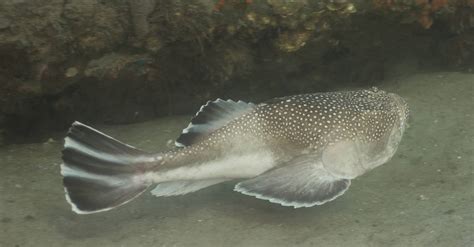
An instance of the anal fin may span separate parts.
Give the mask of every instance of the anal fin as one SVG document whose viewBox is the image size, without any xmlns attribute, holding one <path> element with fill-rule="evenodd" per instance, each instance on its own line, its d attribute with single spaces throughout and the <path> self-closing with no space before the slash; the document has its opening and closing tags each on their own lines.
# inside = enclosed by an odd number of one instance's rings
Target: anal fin
<svg viewBox="0 0 474 247">
<path fill-rule="evenodd" d="M 166 182 L 158 184 L 151 192 L 154 196 L 172 196 L 183 195 L 189 193 L 194 192 L 207 187 L 223 182 L 228 181 L 228 179 L 211 179 L 209 180 L 194 180 L 178 181 Z"/>
<path fill-rule="evenodd" d="M 316 205 L 320 205 L 333 200 L 344 193 L 350 185 L 350 180 L 336 177 L 327 171 L 322 165 L 307 157 L 305 158 L 291 161 L 293 164 L 272 170 L 254 178 L 243 181 L 239 183 L 235 186 L 234 190 L 239 192 L 285 206 L 291 206 L 295 208 L 306 207 L 311 207 Z"/>
</svg>

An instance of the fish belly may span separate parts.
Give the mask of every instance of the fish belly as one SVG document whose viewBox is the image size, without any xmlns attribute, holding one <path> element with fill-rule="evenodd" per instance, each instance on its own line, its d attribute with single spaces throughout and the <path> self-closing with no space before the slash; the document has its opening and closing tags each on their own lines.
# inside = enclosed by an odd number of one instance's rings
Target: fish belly
<svg viewBox="0 0 474 247">
<path fill-rule="evenodd" d="M 146 175 L 151 180 L 155 183 L 159 183 L 172 181 L 193 180 L 220 179 L 228 179 L 249 178 L 257 176 L 265 172 L 274 167 L 276 163 L 274 155 L 269 151 L 260 151 L 241 154 L 231 154 L 212 160 L 198 162 L 164 171 L 152 172 Z"/>
</svg>

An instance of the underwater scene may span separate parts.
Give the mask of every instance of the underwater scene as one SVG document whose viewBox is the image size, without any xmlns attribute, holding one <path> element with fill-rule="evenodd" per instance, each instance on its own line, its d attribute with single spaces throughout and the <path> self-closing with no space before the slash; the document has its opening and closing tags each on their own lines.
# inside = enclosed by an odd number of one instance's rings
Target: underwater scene
<svg viewBox="0 0 474 247">
<path fill-rule="evenodd" d="M 57 246 L 360 246 L 474 246 L 474 0 L 80 0 L 0 0 L 0 247 Z"/>
</svg>

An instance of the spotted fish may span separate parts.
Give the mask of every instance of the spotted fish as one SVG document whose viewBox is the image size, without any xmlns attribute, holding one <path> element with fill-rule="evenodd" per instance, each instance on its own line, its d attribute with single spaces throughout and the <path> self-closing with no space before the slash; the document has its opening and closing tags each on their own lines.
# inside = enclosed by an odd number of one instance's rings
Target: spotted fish
<svg viewBox="0 0 474 247">
<path fill-rule="evenodd" d="M 220 99 L 209 102 L 201 108 L 176 141 L 176 148 L 168 152 L 148 153 L 121 142 L 79 122 L 74 122 L 65 139 L 61 169 L 67 199 L 75 213 L 84 214 L 106 211 L 131 201 L 156 183 L 151 193 L 156 196 L 172 196 L 185 194 L 226 181 L 237 180 L 234 190 L 238 192 L 275 203 L 296 208 L 320 205 L 332 200 L 343 194 L 350 186 L 351 180 L 386 162 L 394 155 L 407 124 L 408 106 L 400 96 L 374 88 L 367 90 L 306 94 L 278 98 L 259 104 Z"/>
</svg>

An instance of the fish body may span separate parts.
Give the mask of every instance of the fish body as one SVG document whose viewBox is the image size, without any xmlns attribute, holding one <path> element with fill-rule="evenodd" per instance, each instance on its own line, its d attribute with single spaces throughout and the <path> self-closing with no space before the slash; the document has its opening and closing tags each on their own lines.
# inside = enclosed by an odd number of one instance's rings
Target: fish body
<svg viewBox="0 0 474 247">
<path fill-rule="evenodd" d="M 157 196 L 169 196 L 186 194 L 225 181 L 240 179 L 233 190 L 255 197 L 295 208 L 319 205 L 335 199 L 348 189 L 351 180 L 386 162 L 394 155 L 407 124 L 408 106 L 400 96 L 375 89 L 367 90 L 306 94 L 277 98 L 257 105 L 240 101 L 222 100 L 211 101 L 203 106 L 177 140 L 176 149 L 166 152 L 150 154 L 122 143 L 80 123 L 74 123 L 66 137 L 62 169 L 67 198 L 76 213 L 91 213 L 109 210 L 133 199 L 154 184 L 158 185 L 151 192 Z"/>
</svg>

